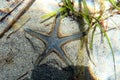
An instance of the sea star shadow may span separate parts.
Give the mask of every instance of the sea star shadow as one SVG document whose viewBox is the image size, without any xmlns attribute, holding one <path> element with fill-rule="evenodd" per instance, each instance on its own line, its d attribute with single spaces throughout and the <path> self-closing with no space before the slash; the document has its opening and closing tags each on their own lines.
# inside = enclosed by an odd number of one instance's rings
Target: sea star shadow
<svg viewBox="0 0 120 80">
<path fill-rule="evenodd" d="M 58 14 L 55 19 L 55 23 L 54 28 L 50 35 L 48 36 L 42 34 L 34 31 L 30 29 L 26 28 L 25 31 L 26 32 L 32 36 L 36 37 L 36 38 L 41 40 L 45 43 L 46 47 L 44 51 L 41 55 L 39 55 L 37 60 L 36 63 L 37 64 L 38 64 L 53 51 L 56 52 L 57 55 L 68 65 L 73 65 L 73 63 L 66 55 L 62 48 L 62 44 L 63 45 L 68 42 L 76 39 L 79 39 L 85 35 L 84 33 L 80 33 L 65 37 L 61 38 L 58 36 L 58 27 L 59 29 L 61 19 L 60 14 Z"/>
</svg>

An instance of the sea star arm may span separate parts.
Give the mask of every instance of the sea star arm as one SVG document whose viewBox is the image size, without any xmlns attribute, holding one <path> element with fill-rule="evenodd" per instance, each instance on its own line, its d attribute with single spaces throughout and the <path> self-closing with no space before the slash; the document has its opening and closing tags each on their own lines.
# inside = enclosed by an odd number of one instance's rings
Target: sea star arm
<svg viewBox="0 0 120 80">
<path fill-rule="evenodd" d="M 79 34 L 75 34 L 64 38 L 61 38 L 59 42 L 60 42 L 60 46 L 70 41 L 74 40 L 79 39 L 87 34 L 85 33 L 77 33 Z"/>
<path fill-rule="evenodd" d="M 73 62 L 69 59 L 65 53 L 61 48 L 59 45 L 57 45 L 54 50 L 54 51 L 58 53 L 56 53 L 63 61 L 64 62 L 68 65 L 73 65 Z"/>
<path fill-rule="evenodd" d="M 52 31 L 52 36 L 57 37 L 58 37 L 58 29 L 60 25 L 61 20 L 60 13 L 58 13 L 55 19 L 53 33 Z"/>
<path fill-rule="evenodd" d="M 48 36 L 42 34 L 34 31 L 30 29 L 26 28 L 25 30 L 24 28 L 25 32 L 26 32 L 32 36 L 36 37 L 36 38 L 41 40 L 46 43 L 47 43 L 48 39 Z"/>
<path fill-rule="evenodd" d="M 46 47 L 46 49 L 41 53 L 43 54 L 38 55 L 38 56 L 35 62 L 35 65 L 39 65 L 41 62 L 42 61 L 49 55 L 52 50 L 50 47 Z"/>
</svg>

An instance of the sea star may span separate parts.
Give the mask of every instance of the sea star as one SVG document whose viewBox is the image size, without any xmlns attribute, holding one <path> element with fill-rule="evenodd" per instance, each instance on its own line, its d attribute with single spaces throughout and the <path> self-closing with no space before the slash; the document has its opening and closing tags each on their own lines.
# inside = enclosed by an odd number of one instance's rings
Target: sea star
<svg viewBox="0 0 120 80">
<path fill-rule="evenodd" d="M 61 17 L 60 19 L 60 14 L 58 14 L 55 19 L 55 23 L 54 28 L 50 35 L 48 36 L 42 34 L 34 31 L 30 29 L 26 28 L 25 31 L 26 32 L 32 36 L 34 36 L 39 39 L 43 41 L 45 43 L 46 47 L 46 48 L 42 54 L 41 54 L 39 58 L 40 58 L 37 63 L 40 63 L 44 58 L 45 60 L 45 56 L 46 57 L 51 53 L 49 52 L 55 51 L 58 56 L 68 65 L 73 65 L 72 61 L 67 57 L 65 53 L 62 49 L 61 46 L 70 41 L 77 39 L 79 39 L 79 38 L 84 36 L 86 34 L 80 33 L 69 36 L 61 38 L 58 36 L 58 29 L 60 25 Z"/>
</svg>

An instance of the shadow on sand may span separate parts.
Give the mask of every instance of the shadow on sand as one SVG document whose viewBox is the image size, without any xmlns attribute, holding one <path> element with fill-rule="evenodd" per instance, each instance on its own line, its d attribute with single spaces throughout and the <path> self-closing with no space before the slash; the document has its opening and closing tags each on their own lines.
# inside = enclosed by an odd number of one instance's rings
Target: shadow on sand
<svg viewBox="0 0 120 80">
<path fill-rule="evenodd" d="M 57 68 L 52 66 L 53 65 L 41 64 L 43 65 L 36 66 L 32 72 L 32 77 L 31 75 L 32 80 L 94 80 L 92 76 L 91 76 L 89 71 L 88 68 L 89 67 L 79 66 L 71 66 L 60 69 Z"/>
</svg>

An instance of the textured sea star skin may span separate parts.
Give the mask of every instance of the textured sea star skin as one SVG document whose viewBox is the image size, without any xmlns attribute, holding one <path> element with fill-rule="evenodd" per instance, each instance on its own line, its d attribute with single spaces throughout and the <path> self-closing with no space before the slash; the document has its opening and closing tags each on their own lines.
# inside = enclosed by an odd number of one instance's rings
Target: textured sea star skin
<svg viewBox="0 0 120 80">
<path fill-rule="evenodd" d="M 26 28 L 25 31 L 26 32 L 32 36 L 33 36 L 41 40 L 45 43 L 46 47 L 44 51 L 39 57 L 41 59 L 38 59 L 37 64 L 38 64 L 50 54 L 50 52 L 55 51 L 58 56 L 68 65 L 73 65 L 72 61 L 67 57 L 65 53 L 62 49 L 62 45 L 63 45 L 68 42 L 76 39 L 81 39 L 79 38 L 84 36 L 84 34 L 82 33 L 80 33 L 65 37 L 61 38 L 58 37 L 58 29 L 60 25 L 61 17 L 60 19 L 60 15 L 59 13 L 56 17 L 54 28 L 50 35 L 48 36 L 42 34 L 34 31 L 30 29 Z"/>
</svg>

